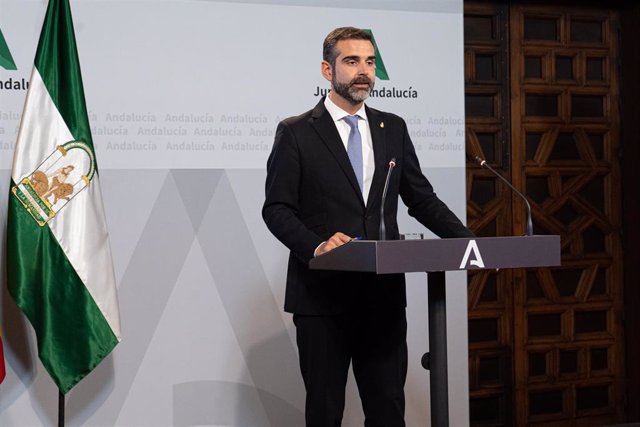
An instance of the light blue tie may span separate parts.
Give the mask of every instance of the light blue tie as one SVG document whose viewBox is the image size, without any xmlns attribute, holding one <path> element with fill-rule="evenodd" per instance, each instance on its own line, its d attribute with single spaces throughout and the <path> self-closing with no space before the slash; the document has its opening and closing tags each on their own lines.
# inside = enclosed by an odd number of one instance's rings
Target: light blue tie
<svg viewBox="0 0 640 427">
<path fill-rule="evenodd" d="M 361 135 L 358 128 L 358 124 L 359 116 L 345 116 L 344 121 L 350 126 L 350 132 L 348 137 L 347 152 L 349 158 L 357 179 L 361 192 L 363 189 L 363 167 L 362 144 Z"/>
</svg>

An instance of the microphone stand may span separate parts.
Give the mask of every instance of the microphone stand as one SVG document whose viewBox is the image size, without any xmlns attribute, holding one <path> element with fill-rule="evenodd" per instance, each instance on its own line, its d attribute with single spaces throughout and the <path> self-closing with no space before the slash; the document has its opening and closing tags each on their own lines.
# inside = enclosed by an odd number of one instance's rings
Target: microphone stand
<svg viewBox="0 0 640 427">
<path fill-rule="evenodd" d="M 386 233 L 384 217 L 384 207 L 386 200 L 387 192 L 391 174 L 396 165 L 395 157 L 389 161 L 389 167 L 388 172 L 386 178 L 381 201 L 380 217 L 379 240 L 386 240 Z"/>
<path fill-rule="evenodd" d="M 474 160 L 482 167 L 486 168 L 499 178 L 511 189 L 524 200 L 527 210 L 527 225 L 526 236 L 533 236 L 533 230 L 531 208 L 529 203 L 526 197 L 518 190 L 506 179 L 500 174 L 491 167 L 485 160 L 480 158 L 479 156 L 475 156 Z"/>
</svg>

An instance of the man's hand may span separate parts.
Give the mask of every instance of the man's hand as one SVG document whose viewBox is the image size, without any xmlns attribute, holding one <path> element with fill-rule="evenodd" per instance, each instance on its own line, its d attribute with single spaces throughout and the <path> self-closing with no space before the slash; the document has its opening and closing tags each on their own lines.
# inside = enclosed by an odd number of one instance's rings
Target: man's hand
<svg viewBox="0 0 640 427">
<path fill-rule="evenodd" d="M 353 240 L 352 238 L 340 232 L 337 232 L 332 236 L 325 242 L 318 247 L 315 252 L 314 257 L 330 251 Z"/>
</svg>

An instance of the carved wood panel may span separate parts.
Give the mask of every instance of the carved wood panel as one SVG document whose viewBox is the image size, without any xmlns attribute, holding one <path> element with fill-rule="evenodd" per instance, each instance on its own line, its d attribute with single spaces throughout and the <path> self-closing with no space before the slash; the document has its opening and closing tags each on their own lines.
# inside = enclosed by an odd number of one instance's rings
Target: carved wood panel
<svg viewBox="0 0 640 427">
<path fill-rule="evenodd" d="M 465 8 L 465 69 L 467 120 L 466 137 L 468 155 L 483 157 L 530 198 L 536 234 L 560 234 L 562 243 L 562 264 L 560 268 L 476 273 L 469 276 L 469 345 L 471 422 L 476 425 L 600 425 L 624 420 L 623 394 L 622 303 L 621 219 L 620 174 L 617 155 L 619 148 L 616 13 L 605 9 L 570 8 L 466 3 Z M 524 204 L 488 172 L 469 161 L 467 172 L 468 217 L 471 228 L 479 235 L 522 235 L 526 221 Z"/>
<path fill-rule="evenodd" d="M 494 168 L 508 178 L 510 169 L 509 158 L 509 113 L 508 34 L 508 9 L 502 5 L 465 5 L 465 92 L 467 153 L 472 159 L 477 156 L 488 161 Z M 512 272 L 505 270 L 501 272 L 483 271 L 468 273 L 470 394 L 470 415 L 472 422 L 488 425 L 508 425 L 513 416 L 513 333 L 512 329 L 513 305 L 513 289 L 510 285 Z M 467 165 L 467 212 L 468 224 L 478 236 L 492 236 L 511 235 L 511 192 L 500 180 L 472 160 Z"/>
</svg>

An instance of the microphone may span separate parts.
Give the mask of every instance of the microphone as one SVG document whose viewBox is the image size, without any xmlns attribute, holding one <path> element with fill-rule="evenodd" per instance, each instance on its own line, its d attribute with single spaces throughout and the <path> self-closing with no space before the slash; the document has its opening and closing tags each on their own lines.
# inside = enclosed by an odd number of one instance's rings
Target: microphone
<svg viewBox="0 0 640 427">
<path fill-rule="evenodd" d="M 381 201 L 380 217 L 379 240 L 386 240 L 386 233 L 384 217 L 384 208 L 386 200 L 388 188 L 389 183 L 392 172 L 396 165 L 396 161 L 395 157 L 389 161 L 388 166 L 389 166 L 386 178 Z"/>
<path fill-rule="evenodd" d="M 500 174 L 491 167 L 485 160 L 480 158 L 479 156 L 475 156 L 474 159 L 481 167 L 485 167 L 502 180 L 510 188 L 518 195 L 523 199 L 526 205 L 527 211 L 527 225 L 526 236 L 533 236 L 533 230 L 531 208 L 529 203 L 526 197 L 518 190 L 506 179 Z"/>
</svg>

